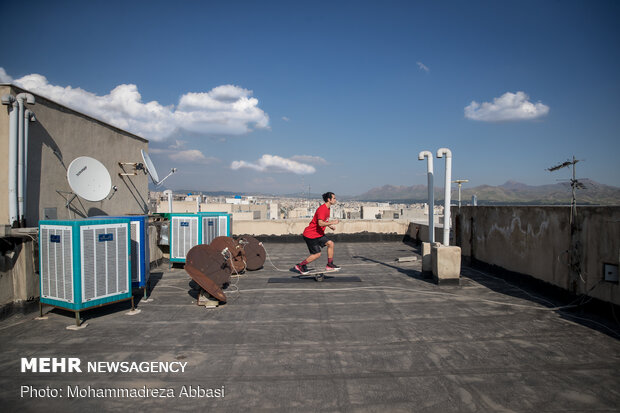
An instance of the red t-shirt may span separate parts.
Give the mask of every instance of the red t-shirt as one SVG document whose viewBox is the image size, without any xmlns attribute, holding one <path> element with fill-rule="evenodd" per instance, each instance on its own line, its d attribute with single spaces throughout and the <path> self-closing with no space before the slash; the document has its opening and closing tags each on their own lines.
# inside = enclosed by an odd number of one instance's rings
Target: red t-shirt
<svg viewBox="0 0 620 413">
<path fill-rule="evenodd" d="M 321 227 L 318 222 L 319 219 L 327 222 L 330 216 L 330 209 L 325 205 L 327 204 L 322 204 L 316 211 L 311 221 L 304 231 L 303 236 L 313 239 L 323 237 L 325 232 L 325 227 Z"/>
</svg>

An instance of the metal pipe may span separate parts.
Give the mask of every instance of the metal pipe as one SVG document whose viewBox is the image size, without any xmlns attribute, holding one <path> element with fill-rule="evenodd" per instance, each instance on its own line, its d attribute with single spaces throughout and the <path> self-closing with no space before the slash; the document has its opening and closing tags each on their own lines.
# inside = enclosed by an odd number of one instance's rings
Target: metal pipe
<svg viewBox="0 0 620 413">
<path fill-rule="evenodd" d="M 428 204 L 429 212 L 428 210 L 429 224 L 429 242 L 432 243 L 434 242 L 434 237 L 435 233 L 434 226 L 434 182 L 433 159 L 433 154 L 429 151 L 420 151 L 418 159 L 423 161 L 426 156 L 427 160 L 427 167 L 428 189 Z"/>
<path fill-rule="evenodd" d="M 21 93 L 16 96 L 16 98 L 18 105 L 18 135 L 17 182 L 17 191 L 18 219 L 20 226 L 25 226 L 25 216 L 24 191 L 26 187 L 25 180 L 25 154 L 26 150 L 25 146 L 24 123 L 25 108 L 24 103 L 34 104 L 35 102 L 34 96 L 28 93 Z"/>
<path fill-rule="evenodd" d="M 18 217 L 17 192 L 17 170 L 18 148 L 18 125 L 19 121 L 18 116 L 18 105 L 14 96 L 10 95 L 4 95 L 2 98 L 2 104 L 7 105 L 10 113 L 9 118 L 9 134 L 8 157 L 8 182 L 9 214 L 9 224 L 13 227 L 17 227 Z"/>
<path fill-rule="evenodd" d="M 445 174 L 445 180 L 444 197 L 445 201 L 444 206 L 444 214 L 443 237 L 443 246 L 449 246 L 450 220 L 450 205 L 451 201 L 450 197 L 451 189 L 451 172 L 452 154 L 449 148 L 440 148 L 437 152 L 437 157 L 441 158 L 445 155 L 446 159 Z"/>
<path fill-rule="evenodd" d="M 171 213 L 173 212 L 172 209 L 173 204 L 172 199 L 172 192 L 169 192 L 168 195 L 168 207 L 169 211 L 167 212 Z"/>
<path fill-rule="evenodd" d="M 26 208 L 28 204 L 27 201 L 27 194 L 28 172 L 28 167 L 29 129 L 29 123 L 36 120 L 34 114 L 30 109 L 26 109 L 24 113 L 24 120 L 23 118 L 24 126 L 24 193 L 23 198 L 24 208 Z"/>
<path fill-rule="evenodd" d="M 200 212 L 200 200 L 201 196 L 199 195 L 197 195 L 196 198 L 196 208 L 197 212 Z"/>
<path fill-rule="evenodd" d="M 24 128 L 23 124 L 24 112 L 24 104 L 23 99 L 18 99 L 18 156 L 17 161 L 18 165 L 17 170 L 17 189 L 18 211 L 18 217 L 19 227 L 23 226 L 24 212 L 23 200 L 24 186 Z"/>
</svg>

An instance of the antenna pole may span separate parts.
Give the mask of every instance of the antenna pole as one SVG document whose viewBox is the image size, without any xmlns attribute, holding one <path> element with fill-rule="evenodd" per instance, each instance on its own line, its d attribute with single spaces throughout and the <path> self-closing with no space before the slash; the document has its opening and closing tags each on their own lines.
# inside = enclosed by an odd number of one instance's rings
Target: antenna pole
<svg viewBox="0 0 620 413">
<path fill-rule="evenodd" d="M 576 217 L 576 187 L 577 183 L 576 178 L 576 162 L 577 162 L 574 155 L 573 156 L 572 175 L 573 175 L 571 184 L 572 188 L 572 194 L 571 215 L 570 222 L 572 226 L 573 221 Z"/>
</svg>

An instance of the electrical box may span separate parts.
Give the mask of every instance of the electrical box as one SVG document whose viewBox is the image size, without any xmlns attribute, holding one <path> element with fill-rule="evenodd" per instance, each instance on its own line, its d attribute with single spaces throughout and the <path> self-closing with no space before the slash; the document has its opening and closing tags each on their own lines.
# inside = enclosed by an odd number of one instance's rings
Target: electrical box
<svg viewBox="0 0 620 413">
<path fill-rule="evenodd" d="M 607 281 L 617 283 L 619 282 L 619 269 L 618 265 L 606 264 L 604 264 L 604 280 Z"/>
</svg>

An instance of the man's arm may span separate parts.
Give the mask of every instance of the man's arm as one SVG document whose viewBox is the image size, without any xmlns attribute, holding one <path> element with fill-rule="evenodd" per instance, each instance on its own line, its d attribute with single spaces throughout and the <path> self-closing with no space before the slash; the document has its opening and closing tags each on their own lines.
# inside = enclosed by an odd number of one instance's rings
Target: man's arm
<svg viewBox="0 0 620 413">
<path fill-rule="evenodd" d="M 332 229 L 333 230 L 335 230 L 335 225 L 339 223 L 339 220 L 329 221 L 325 221 L 321 219 L 318 219 L 318 222 L 319 226 L 323 227 L 327 227 L 326 226 Z"/>
</svg>

